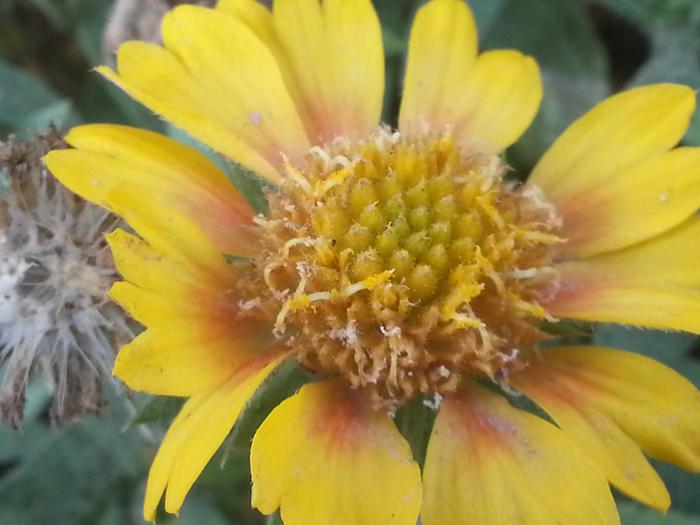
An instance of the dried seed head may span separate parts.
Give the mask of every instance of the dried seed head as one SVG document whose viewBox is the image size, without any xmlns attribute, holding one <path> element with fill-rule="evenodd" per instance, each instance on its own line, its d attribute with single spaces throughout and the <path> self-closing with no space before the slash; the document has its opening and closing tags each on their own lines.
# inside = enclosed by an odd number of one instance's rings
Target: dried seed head
<svg viewBox="0 0 700 525">
<path fill-rule="evenodd" d="M 26 385 L 31 375 L 43 372 L 53 386 L 54 400 L 51 411 L 52 419 L 58 423 L 70 422 L 89 412 L 97 412 L 103 405 L 100 389 L 103 377 L 108 376 L 112 366 L 117 345 L 132 336 L 122 312 L 108 301 L 106 294 L 117 275 L 103 235 L 114 228 L 117 222 L 114 216 L 80 199 L 61 186 L 44 168 L 41 159 L 51 149 L 62 147 L 62 141 L 55 132 L 28 142 L 11 140 L 0 144 L 1 173 L 4 184 L 0 197 L 0 205 L 5 219 L 0 228 L 0 363 L 5 372 L 0 392 L 0 419 L 17 427 L 21 423 Z"/>
<path fill-rule="evenodd" d="M 215 0 L 115 0 L 103 36 L 103 47 L 107 60 L 111 61 L 112 57 L 122 43 L 132 40 L 140 40 L 150 42 L 161 42 L 161 22 L 168 10 L 180 4 L 193 4 L 211 7 L 215 6 Z"/>
<path fill-rule="evenodd" d="M 248 301 L 255 300 L 256 307 L 245 315 L 259 314 L 276 318 L 275 331 L 294 348 L 303 364 L 314 370 L 342 374 L 353 386 L 371 389 L 378 404 L 392 407 L 418 394 L 433 395 L 453 391 L 464 376 L 481 374 L 497 379 L 519 364 L 517 348 L 532 347 L 542 336 L 537 325 L 549 316 L 538 303 L 556 275 L 550 264 L 550 246 L 559 243 L 557 215 L 536 189 L 504 181 L 505 164 L 476 145 L 464 149 L 448 135 L 401 136 L 382 128 L 358 144 L 337 143 L 325 148 L 313 148 L 304 172 L 287 166 L 287 177 L 279 192 L 270 193 L 270 217 L 257 219 L 263 241 L 262 255 L 250 264 L 249 277 L 240 283 L 240 292 Z"/>
</svg>

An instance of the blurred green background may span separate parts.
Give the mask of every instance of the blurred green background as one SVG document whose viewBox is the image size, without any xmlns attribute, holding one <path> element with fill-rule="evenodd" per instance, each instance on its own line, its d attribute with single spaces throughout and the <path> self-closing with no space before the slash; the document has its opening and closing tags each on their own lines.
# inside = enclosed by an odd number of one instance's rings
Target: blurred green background
<svg viewBox="0 0 700 525">
<path fill-rule="evenodd" d="M 567 124 L 612 92 L 632 86 L 662 81 L 681 82 L 700 89 L 700 0 L 469 0 L 478 20 L 482 49 L 513 47 L 535 56 L 542 67 L 546 95 L 536 122 L 519 143 L 507 152 L 508 161 L 525 174 Z M 125 402 L 114 387 L 110 413 L 102 418 L 89 417 L 84 423 L 61 429 L 50 429 L 47 416 L 48 394 L 39 383 L 31 388 L 24 429 L 19 434 L 0 426 L 0 525 L 141 525 L 141 503 L 148 466 L 165 429 L 173 403 L 134 397 Z M 108 0 L 0 0 L 0 136 L 13 133 L 24 137 L 53 123 L 62 127 L 94 121 L 122 123 L 178 134 L 90 70 L 109 59 L 103 48 L 103 37 L 112 2 Z M 161 523 L 195 525 L 277 523 L 276 518 L 263 518 L 250 509 L 246 440 L 240 440 L 214 459 L 186 502 L 180 518 L 164 518 Z M 602 326 L 594 328 L 592 339 L 595 343 L 631 349 L 669 364 L 700 386 L 700 339 L 693 336 Z M 619 497 L 624 525 L 700 525 L 700 478 L 663 464 L 659 468 L 673 496 L 673 510 L 664 517 Z M 384 26 L 388 73 L 385 119 L 392 123 L 397 111 L 408 31 L 418 0 L 375 0 Z M 690 145 L 700 145 L 700 113 L 683 141 Z M 135 425 L 132 420 L 137 412 L 143 420 L 159 419 Z"/>
</svg>

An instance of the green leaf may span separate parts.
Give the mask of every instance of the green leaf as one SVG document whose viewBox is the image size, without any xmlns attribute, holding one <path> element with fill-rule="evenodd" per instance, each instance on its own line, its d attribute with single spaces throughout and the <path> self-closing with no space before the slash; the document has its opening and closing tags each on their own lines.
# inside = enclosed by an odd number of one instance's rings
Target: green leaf
<svg viewBox="0 0 700 525">
<path fill-rule="evenodd" d="M 660 82 L 672 82 L 688 85 L 696 90 L 700 89 L 700 7 L 696 5 L 693 16 L 684 23 L 675 25 L 669 24 L 656 25 L 650 29 L 651 37 L 651 55 L 649 59 L 637 72 L 627 87 L 645 85 Z M 686 143 L 693 145 L 700 145 L 700 112 L 696 112 L 692 120 L 685 139 Z"/>
<path fill-rule="evenodd" d="M 127 425 L 126 430 L 130 429 L 135 426 L 140 424 L 161 421 L 168 421 L 173 419 L 181 409 L 185 400 L 177 397 L 161 396 L 154 396 L 147 399 Z"/>
<path fill-rule="evenodd" d="M 509 0 L 470 0 L 468 3 L 473 13 L 477 23 L 478 32 L 480 36 L 487 35 L 493 30 L 494 26 L 502 15 L 503 10 L 509 2 Z"/>
<path fill-rule="evenodd" d="M 180 512 L 178 517 L 169 516 L 163 520 L 158 520 L 158 523 L 164 525 L 228 525 L 231 523 L 227 518 L 209 499 L 204 497 L 199 493 L 195 492 L 187 497 Z"/>
<path fill-rule="evenodd" d="M 700 360 L 692 356 L 692 351 L 699 345 L 700 338 L 691 334 L 676 332 L 665 332 L 632 328 L 616 325 L 601 325 L 596 328 L 593 337 L 592 344 L 596 345 L 633 351 L 652 358 L 676 370 L 700 387 Z"/>
<path fill-rule="evenodd" d="M 129 522 L 129 515 L 128 510 L 119 505 L 117 502 L 109 502 L 111 503 L 97 519 L 100 521 L 92 521 L 97 525 L 122 525 Z"/>
<path fill-rule="evenodd" d="M 382 118 L 384 122 L 396 125 L 399 108 L 401 92 L 403 85 L 403 78 L 410 27 L 417 7 L 421 2 L 417 0 L 406 0 L 402 1 L 390 0 L 377 0 L 375 4 L 382 24 L 382 30 L 386 59 L 386 73 L 384 101 Z"/>
<path fill-rule="evenodd" d="M 250 497 L 251 478 L 250 474 L 249 449 L 245 448 L 228 449 L 224 447 L 220 449 L 201 475 L 195 487 L 195 493 L 198 491 L 216 501 L 218 508 L 222 509 L 230 518 L 230 523 L 243 524 L 261 524 L 263 520 L 259 513 L 251 508 Z"/>
<path fill-rule="evenodd" d="M 673 465 L 656 461 L 651 461 L 652 465 L 656 470 L 664 481 L 671 496 L 672 502 L 672 508 L 676 511 L 688 513 L 696 516 L 700 516 L 700 483 L 698 483 L 698 474 L 683 470 Z M 695 524 L 700 525 L 700 519 L 694 518 L 698 520 Z"/>
<path fill-rule="evenodd" d="M 284 525 L 281 518 L 281 517 L 278 511 L 277 513 L 267 516 L 265 520 L 265 525 Z"/>
<path fill-rule="evenodd" d="M 234 185 L 256 212 L 264 214 L 268 212 L 268 202 L 265 196 L 265 189 L 273 187 L 270 183 L 248 170 L 238 164 L 228 163 L 225 171 Z"/>
<path fill-rule="evenodd" d="M 594 328 L 590 323 L 584 321 L 566 320 L 560 320 L 556 322 L 543 322 L 542 329 L 556 338 L 550 342 L 549 340 L 543 341 L 542 346 L 549 346 L 565 344 L 587 344 L 590 340 L 592 336 Z"/>
<path fill-rule="evenodd" d="M 8 427 L 0 425 L 0 465 L 4 465 L 4 469 L 0 467 L 0 472 L 4 470 L 5 475 L 11 473 L 13 469 L 31 457 L 33 449 L 45 447 L 51 437 L 44 430 L 42 423 L 39 419 L 49 404 L 50 394 L 48 390 L 42 383 L 32 382 L 27 389 L 23 428 L 19 431 L 12 430 Z M 0 485 L 2 482 L 2 474 L 0 474 Z"/>
<path fill-rule="evenodd" d="M 31 74 L 20 70 L 0 58 L 0 124 L 19 132 L 38 131 L 45 131 L 52 123 L 59 127 L 69 124 L 76 118 L 72 111 L 72 105 L 68 100 L 61 97 L 39 79 Z"/>
<path fill-rule="evenodd" d="M 700 518 L 689 516 L 673 510 L 664 515 L 635 503 L 627 502 L 618 504 L 622 525 L 700 525 Z"/>
<path fill-rule="evenodd" d="M 97 523 L 111 505 L 129 506 L 133 498 L 133 489 L 145 475 L 146 469 L 143 458 L 151 455 L 150 447 L 137 432 L 122 433 L 121 429 L 126 415 L 121 399 L 113 398 L 110 405 L 112 416 L 103 418 L 89 417 L 82 423 L 60 429 L 51 429 L 43 418 L 28 420 L 21 434 L 0 426 L 0 456 L 7 454 L 13 440 L 17 443 L 14 467 L 0 476 L 0 523 L 28 525 L 71 525 Z"/>
<path fill-rule="evenodd" d="M 688 19 L 697 3 L 697 0 L 598 0 L 599 3 L 622 16 L 642 25 L 653 24 L 659 22 L 681 22 Z"/>
<path fill-rule="evenodd" d="M 199 141 L 183 130 L 170 123 L 166 123 L 165 130 L 165 134 L 172 138 L 197 150 L 209 159 L 213 163 L 223 171 L 226 171 L 228 167 L 227 162 L 219 155 L 209 147 Z"/>
<path fill-rule="evenodd" d="M 0 0 L 0 14 L 4 15 L 9 14 L 12 10 L 16 8 L 16 6 L 21 0 Z"/>
<path fill-rule="evenodd" d="M 105 57 L 103 53 L 102 39 L 104 30 L 113 2 L 110 0 L 77 0 L 74 4 L 71 14 L 75 38 L 83 54 L 91 65 L 96 66 L 105 62 Z"/>
<path fill-rule="evenodd" d="M 393 0 L 377 0 L 375 4 L 382 26 L 382 34 L 384 41 L 385 54 L 390 57 L 397 55 L 403 57 L 405 54 L 410 28 L 410 21 L 412 21 L 415 11 L 420 2 L 417 0 L 408 0 L 400 2 Z"/>
<path fill-rule="evenodd" d="M 305 384 L 310 382 L 316 378 L 300 366 L 296 360 L 291 359 L 278 366 L 256 391 L 247 404 L 235 425 L 230 438 L 229 450 L 234 447 L 247 448 L 256 430 L 271 411 L 286 398 L 292 395 Z"/>
<path fill-rule="evenodd" d="M 113 4 L 113 0 L 28 0 L 32 5 L 46 17 L 54 27 L 64 33 L 71 33 L 83 54 L 92 66 L 104 63 L 104 57 L 102 51 L 102 36 Z"/>
<path fill-rule="evenodd" d="M 414 459 L 422 468 L 424 464 L 428 443 L 437 414 L 437 408 L 439 398 L 426 404 L 426 399 L 421 396 L 403 405 L 397 412 L 395 418 L 396 426 L 404 437 L 410 444 Z M 429 408 L 428 404 L 432 404 Z"/>
<path fill-rule="evenodd" d="M 100 75 L 92 71 L 86 81 L 81 84 L 80 89 L 75 98 L 75 104 L 82 115 L 87 115 L 90 122 L 107 122 L 128 125 L 163 133 L 165 127 L 164 123 L 147 109 L 139 104 L 118 88 L 110 83 Z"/>
<path fill-rule="evenodd" d="M 70 18 L 66 16 L 65 7 L 60 5 L 60 3 L 54 0 L 29 0 L 31 4 L 45 16 L 53 26 L 60 30 L 66 31 Z"/>
</svg>

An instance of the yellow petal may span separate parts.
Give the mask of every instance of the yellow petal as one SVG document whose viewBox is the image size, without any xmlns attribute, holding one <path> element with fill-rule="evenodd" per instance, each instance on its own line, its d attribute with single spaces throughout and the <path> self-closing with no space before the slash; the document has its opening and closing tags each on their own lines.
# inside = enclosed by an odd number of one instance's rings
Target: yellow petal
<svg viewBox="0 0 700 525">
<path fill-rule="evenodd" d="M 216 4 L 216 9 L 236 18 L 247 25 L 264 44 L 279 58 L 280 45 L 275 30 L 272 15 L 270 11 L 267 7 L 257 0 L 221 0 Z"/>
<path fill-rule="evenodd" d="M 565 215 L 569 209 L 576 209 L 593 193 L 610 181 L 623 176 L 625 172 L 664 153 L 677 144 L 686 131 L 695 106 L 695 94 L 689 87 L 670 84 L 659 84 L 633 89 L 614 96 L 601 103 L 571 125 L 548 150 L 534 169 L 528 182 L 540 187 L 551 202 Z"/>
<path fill-rule="evenodd" d="M 185 279 L 195 277 L 202 280 L 202 285 L 208 284 L 212 287 L 227 285 L 235 281 L 235 275 L 231 266 L 226 263 L 221 253 L 212 242 L 193 221 L 181 214 L 167 207 L 158 206 L 148 196 L 136 191 L 129 185 L 124 184 L 111 191 L 106 198 L 114 212 L 123 217 L 128 224 L 158 253 L 154 257 L 138 250 L 136 255 L 142 259 L 126 265 L 137 271 L 138 265 L 153 259 L 172 258 L 173 262 L 168 264 L 180 264 L 182 269 L 190 272 L 189 276 L 176 276 Z M 131 271 L 121 267 L 117 261 L 119 271 Z"/>
<path fill-rule="evenodd" d="M 242 321 L 237 314 L 239 308 L 236 298 L 227 293 L 235 284 L 237 276 L 232 266 L 227 264 L 216 249 L 198 228 L 182 217 L 162 209 L 150 208 L 148 198 L 127 188 L 122 192 L 115 192 L 109 197 L 115 208 L 149 243 L 140 240 L 122 231 L 117 231 L 108 237 L 117 268 L 131 284 L 117 283 L 110 294 L 137 319 L 147 325 L 147 330 L 121 349 L 115 364 L 114 373 L 133 389 L 162 395 L 193 395 L 219 384 L 244 362 L 271 343 L 265 336 L 271 331 Z"/>
<path fill-rule="evenodd" d="M 384 56 L 381 26 L 378 17 L 370 0 L 323 0 L 323 12 L 326 23 L 326 40 L 329 63 L 333 65 L 331 72 L 332 76 L 333 88 L 328 94 L 336 113 L 327 116 L 335 121 L 336 133 L 350 136 L 362 134 L 370 130 L 379 123 L 384 95 Z"/>
<path fill-rule="evenodd" d="M 609 353 L 615 357 L 631 356 L 629 366 L 625 365 L 624 372 L 632 383 L 636 381 L 633 370 L 637 356 L 614 350 L 594 348 L 558 348 L 542 350 L 542 361 L 533 363 L 526 369 L 510 377 L 512 384 L 542 407 L 565 433 L 602 468 L 612 484 L 629 496 L 664 513 L 670 507 L 670 497 L 661 479 L 651 466 L 635 442 L 600 406 L 601 400 L 587 395 L 592 386 L 584 383 L 585 370 L 590 367 L 586 359 L 591 355 L 593 364 L 598 360 L 596 354 Z M 572 369 L 571 360 L 582 362 L 581 368 Z M 641 391 L 650 386 L 639 383 L 634 390 Z M 644 395 L 663 396 L 664 390 L 657 394 L 650 391 Z M 610 370 L 610 376 L 620 375 L 618 370 Z M 669 374 L 665 369 L 659 377 Z M 635 403 L 634 399 L 621 400 Z M 599 363 L 604 366 L 605 357 Z"/>
<path fill-rule="evenodd" d="M 544 395 L 549 403 L 554 394 L 555 389 L 569 396 L 569 401 L 576 409 L 604 415 L 654 458 L 672 463 L 689 470 L 700 472 L 700 391 L 678 373 L 662 364 L 644 356 L 625 351 L 593 347 L 573 347 L 543 350 L 544 361 L 535 366 L 535 374 L 548 384 L 539 390 L 548 390 Z M 527 379 L 525 371 L 523 378 L 531 384 L 537 379 Z M 609 436 L 601 436 L 607 441 Z"/>
<path fill-rule="evenodd" d="M 529 126 L 537 113 L 542 97 L 542 86 L 538 66 L 532 58 L 511 50 L 489 51 L 477 57 L 477 32 L 473 17 L 466 3 L 460 0 L 432 0 L 418 12 L 411 34 L 404 91 L 399 121 L 401 130 L 411 132 L 427 127 L 439 132 L 449 129 L 464 143 L 474 141 L 483 142 L 489 150 L 498 153 L 516 141 Z"/>
<path fill-rule="evenodd" d="M 275 28 L 272 12 L 263 4 L 257 0 L 220 0 L 216 6 L 216 9 L 236 18 L 249 27 L 254 33 L 268 48 L 275 58 L 279 67 L 287 88 L 299 111 L 308 136 L 313 138 L 319 136 L 319 131 L 315 130 L 308 108 L 304 108 L 304 102 L 296 74 L 284 48 L 283 48 Z"/>
<path fill-rule="evenodd" d="M 384 92 L 384 58 L 380 23 L 370 0 L 325 0 L 322 7 L 318 0 L 276 0 L 273 11 L 274 24 L 278 38 L 285 52 L 285 58 L 279 60 L 289 63 L 293 93 L 298 95 L 297 103 L 306 122 L 310 137 L 315 142 L 329 141 L 338 136 L 353 138 L 368 132 L 379 123 Z"/>
<path fill-rule="evenodd" d="M 561 282 L 545 306 L 552 315 L 563 318 L 634 325 L 643 327 L 686 331 L 700 334 L 700 227 L 700 219 L 692 218 L 665 234 L 622 250 L 578 261 L 555 264 Z"/>
<path fill-rule="evenodd" d="M 459 0 L 432 0 L 418 10 L 412 27 L 409 44 L 404 88 L 399 119 L 400 130 L 418 129 L 427 124 L 434 126 L 444 126 L 446 122 L 438 121 L 438 117 L 449 117 L 449 109 L 455 100 L 461 100 L 463 92 L 467 86 L 476 59 L 478 42 L 477 30 L 474 18 L 466 2 Z"/>
<path fill-rule="evenodd" d="M 142 288 L 167 293 L 172 289 L 176 291 L 196 289 L 211 289 L 228 282 L 233 283 L 233 275 L 222 282 L 196 263 L 185 257 L 180 257 L 157 250 L 149 246 L 146 242 L 122 230 L 118 229 L 106 237 L 111 247 L 117 269 L 126 280 Z"/>
<path fill-rule="evenodd" d="M 147 329 L 121 348 L 115 361 L 114 374 L 133 390 L 160 395 L 189 396 L 205 392 L 218 385 L 244 364 L 273 342 L 261 334 L 261 327 L 239 320 L 235 306 L 221 302 L 221 294 L 209 297 L 183 293 L 165 295 L 140 288 L 130 283 L 121 282 L 115 284 L 109 296 L 122 306 L 138 320 L 146 325 Z"/>
<path fill-rule="evenodd" d="M 144 518 L 148 521 L 154 521 L 158 504 L 167 486 L 166 501 L 166 510 L 171 513 L 177 513 L 190 489 L 195 481 L 230 431 L 243 408 L 258 387 L 279 364 L 283 357 L 278 356 L 258 359 L 237 372 L 225 383 L 210 391 L 189 399 L 171 426 L 158 451 L 149 473 L 144 506 Z"/>
<path fill-rule="evenodd" d="M 194 149 L 152 132 L 124 126 L 99 124 L 75 127 L 66 137 L 66 141 L 76 149 L 51 151 L 46 158 L 47 166 L 57 178 L 70 189 L 93 203 L 109 207 L 107 196 L 117 186 L 127 184 L 135 191 L 148 197 L 156 205 L 181 212 L 199 226 L 221 251 L 240 255 L 251 254 L 255 240 L 250 227 L 253 215 L 252 209 L 230 183 L 225 175 L 203 155 Z"/>
<path fill-rule="evenodd" d="M 226 292 L 234 287 L 237 277 L 233 267 L 226 263 L 216 249 L 197 227 L 183 217 L 163 209 L 150 209 L 147 197 L 135 197 L 135 193 L 127 189 L 124 193 L 114 192 L 109 198 L 116 208 L 149 243 L 119 230 L 108 237 L 118 270 L 130 283 L 117 283 L 111 293 L 113 299 L 120 303 L 138 320 L 147 325 L 147 330 L 121 349 L 116 360 L 114 373 L 133 389 L 162 395 L 193 395 L 219 384 L 260 348 L 264 348 L 269 342 L 262 337 L 270 332 L 242 321 L 238 315 L 238 302 Z"/>
<path fill-rule="evenodd" d="M 187 286 L 183 283 L 177 283 L 181 289 L 177 289 L 175 283 L 169 288 L 154 290 L 140 287 L 130 282 L 121 281 L 114 284 L 108 295 L 129 312 L 132 317 L 143 325 L 151 327 L 173 325 L 177 328 L 182 328 L 182 319 L 188 319 L 187 328 L 190 324 L 218 320 L 225 322 L 236 317 L 237 309 L 235 304 L 225 302 L 224 294 L 217 294 L 212 290 Z"/>
<path fill-rule="evenodd" d="M 471 140 L 484 141 L 491 151 L 498 153 L 517 141 L 530 125 L 536 116 L 542 99 L 543 91 L 538 64 L 533 58 L 512 50 L 499 50 L 482 53 L 478 58 L 467 84 L 463 86 L 461 98 L 446 102 L 439 120 L 449 125 L 451 120 L 457 138 L 465 143 Z"/>
<path fill-rule="evenodd" d="M 118 54 L 118 74 L 105 68 L 98 69 L 138 100 L 204 142 L 270 180 L 279 180 L 278 168 L 284 155 L 298 163 L 302 163 L 309 145 L 299 114 L 286 86 L 275 56 L 245 23 L 222 12 L 193 6 L 180 6 L 164 17 L 162 29 L 166 49 L 141 42 L 130 42 L 121 47 Z"/>
<path fill-rule="evenodd" d="M 467 390 L 446 398 L 442 404 L 429 442 L 424 473 L 425 500 L 422 518 L 423 525 L 462 525 L 466 523 L 497 525 L 560 525 L 620 524 L 615 504 L 603 474 L 560 430 L 540 418 L 512 407 L 505 399 L 490 391 L 474 385 Z"/>
<path fill-rule="evenodd" d="M 581 181 L 580 194 L 558 209 L 563 222 L 563 228 L 560 235 L 568 240 L 561 246 L 560 257 L 566 259 L 586 257 L 626 247 L 664 232 L 683 222 L 700 208 L 700 148 L 679 148 L 662 154 L 632 168 L 618 172 L 608 177 L 604 183 L 586 185 L 586 181 Z"/>
<path fill-rule="evenodd" d="M 158 395 L 168 395 L 185 397 L 200 394 L 220 384 L 234 371 L 254 355 L 250 349 L 244 347 L 243 337 L 231 329 L 229 334 L 221 334 L 222 325 L 215 325 L 197 320 L 189 327 L 183 327 L 184 320 L 180 318 L 177 322 L 148 329 L 121 348 L 116 360 L 113 373 L 133 390 Z M 210 333 L 205 331 L 212 326 L 220 332 Z"/>
<path fill-rule="evenodd" d="M 214 108 L 222 115 L 228 114 L 231 122 L 239 125 L 235 130 L 237 137 L 246 138 L 250 144 L 260 144 L 256 149 L 263 152 L 266 158 L 279 162 L 281 152 L 294 161 L 300 161 L 302 156 L 306 154 L 309 144 L 297 110 L 284 83 L 279 67 L 271 50 L 248 27 L 237 19 L 218 11 L 190 6 L 182 6 L 170 12 L 164 19 L 162 27 L 163 39 L 167 49 L 180 59 L 192 76 L 213 96 L 217 97 Z"/>
<path fill-rule="evenodd" d="M 353 391 L 336 381 L 305 385 L 297 395 L 284 401 L 269 415 L 254 437 L 251 452 L 251 467 L 253 479 L 253 505 L 265 514 L 272 514 L 279 506 L 285 525 L 353 525 L 360 524 L 415 525 L 420 508 L 421 498 L 420 470 L 412 458 L 410 448 L 385 412 L 373 410 L 361 393 Z"/>
<path fill-rule="evenodd" d="M 329 141 L 338 136 L 354 137 L 365 133 L 379 123 L 384 85 L 384 65 L 381 32 L 377 17 L 370 1 L 363 0 L 326 1 L 322 8 L 317 0 L 309 2 L 276 2 L 274 15 L 256 0 L 221 0 L 216 8 L 240 19 L 251 28 L 275 55 L 288 89 L 299 109 L 309 136 L 317 142 Z M 280 28 L 279 33 L 275 26 L 275 18 Z"/>
<path fill-rule="evenodd" d="M 276 163 L 270 161 L 231 131 L 229 124 L 219 115 L 215 117 L 210 115 L 216 113 L 205 100 L 211 99 L 204 94 L 200 100 L 194 95 L 199 89 L 190 75 L 170 52 L 154 44 L 133 41 L 123 44 L 119 49 L 117 57 L 119 74 L 104 66 L 99 66 L 96 70 L 135 99 L 206 144 L 258 174 L 274 182 L 280 178 Z M 168 86 L 170 89 L 165 94 L 157 92 L 158 86 Z"/>
<path fill-rule="evenodd" d="M 266 347 L 270 341 L 264 339 L 260 327 L 244 322 L 237 316 L 238 304 L 225 292 L 236 282 L 234 273 L 217 279 L 216 274 L 150 247 L 145 242 L 119 230 L 108 237 L 117 267 L 130 282 L 116 282 L 110 293 L 111 298 L 121 305 L 137 320 L 147 326 L 147 330 L 122 347 L 115 362 L 114 373 L 134 390 L 149 392 L 154 394 L 187 396 L 202 392 L 220 384 L 261 348 Z"/>
</svg>

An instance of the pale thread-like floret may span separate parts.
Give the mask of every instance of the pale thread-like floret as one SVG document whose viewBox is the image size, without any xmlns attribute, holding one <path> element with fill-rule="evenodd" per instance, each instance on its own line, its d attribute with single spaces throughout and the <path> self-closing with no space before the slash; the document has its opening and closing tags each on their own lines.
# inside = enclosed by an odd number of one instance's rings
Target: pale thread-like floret
<svg viewBox="0 0 700 525">
<path fill-rule="evenodd" d="M 310 150 L 308 166 L 302 171 L 288 165 L 282 188 L 269 194 L 270 214 L 256 219 L 262 237 L 261 255 L 250 263 L 239 291 L 252 307 L 246 314 L 275 318 L 274 332 L 295 350 L 301 363 L 312 370 L 341 374 L 355 387 L 369 388 L 379 405 L 394 406 L 419 394 L 432 396 L 453 391 L 465 376 L 482 375 L 501 381 L 513 367 L 522 366 L 522 349 L 530 349 L 544 336 L 538 327 L 542 320 L 552 320 L 540 304 L 557 277 L 550 260 L 551 247 L 559 242 L 557 214 L 537 189 L 504 180 L 508 168 L 501 159 L 487 154 L 476 144 L 469 148 L 458 146 L 449 135 L 402 136 L 382 128 L 356 145 L 340 141 L 328 147 Z"/>
<path fill-rule="evenodd" d="M 0 207 L 4 215 L 0 229 L 0 363 L 3 375 L 0 391 L 0 420 L 18 427 L 21 423 L 26 386 L 31 376 L 42 375 L 48 379 L 55 395 L 50 415 L 55 423 L 66 423 L 79 418 L 85 413 L 99 411 L 103 405 L 101 386 L 104 378 L 109 377 L 117 347 L 134 336 L 123 312 L 107 298 L 106 293 L 118 276 L 103 235 L 119 225 L 114 215 L 77 197 L 59 184 L 42 165 L 42 156 L 63 143 L 59 135 L 55 133 L 29 142 L 10 141 L 0 146 L 4 187 L 0 193 Z"/>
</svg>

